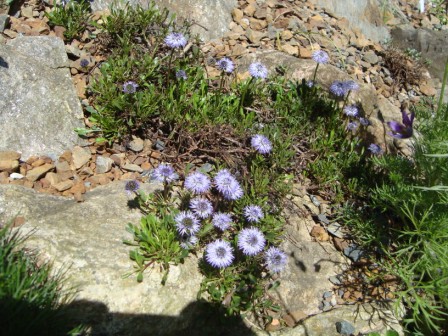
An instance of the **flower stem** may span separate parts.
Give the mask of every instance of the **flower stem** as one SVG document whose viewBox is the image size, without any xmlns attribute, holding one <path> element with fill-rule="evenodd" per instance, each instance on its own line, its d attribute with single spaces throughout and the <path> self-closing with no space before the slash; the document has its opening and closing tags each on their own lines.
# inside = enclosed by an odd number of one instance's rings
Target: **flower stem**
<svg viewBox="0 0 448 336">
<path fill-rule="evenodd" d="M 317 63 L 316 66 L 313 77 L 313 83 L 315 83 L 316 78 L 317 74 L 318 66 L 319 68 L 319 63 Z"/>
<path fill-rule="evenodd" d="M 444 95 L 446 83 L 448 80 L 448 58 L 447 58 L 445 66 L 444 75 L 443 77 L 441 90 L 439 99 L 437 111 L 436 115 L 441 118 L 440 114 L 442 110 Z M 445 113 L 444 118 L 447 122 L 448 120 L 448 108 L 446 112 Z"/>
</svg>

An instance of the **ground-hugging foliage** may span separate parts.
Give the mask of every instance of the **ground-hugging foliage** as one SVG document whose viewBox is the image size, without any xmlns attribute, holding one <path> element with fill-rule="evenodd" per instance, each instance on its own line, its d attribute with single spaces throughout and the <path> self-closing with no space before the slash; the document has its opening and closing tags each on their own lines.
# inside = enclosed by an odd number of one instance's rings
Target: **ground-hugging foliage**
<svg viewBox="0 0 448 336">
<path fill-rule="evenodd" d="M 158 262 L 168 271 L 170 264 L 177 264 L 189 253 L 205 253 L 200 265 L 205 277 L 200 293 L 211 301 L 224 306 L 230 314 L 254 312 L 266 323 L 266 310 L 280 309 L 275 303 L 264 299 L 269 289 L 278 285 L 270 276 L 266 254 L 269 247 L 276 247 L 282 238 L 282 201 L 293 179 L 308 177 L 316 184 L 320 193 L 338 207 L 344 203 L 339 216 L 351 231 L 354 240 L 375 252 L 371 255 L 386 273 L 393 274 L 401 281 L 398 302 L 403 302 L 407 310 L 406 321 L 409 330 L 423 334 L 444 332 L 447 308 L 447 225 L 446 118 L 448 111 L 440 104 L 437 114 L 430 105 L 412 108 L 417 122 L 409 111 L 403 114 L 403 120 L 390 123 L 390 135 L 401 141 L 411 138 L 414 149 L 413 157 L 406 157 L 367 142 L 366 130 L 370 122 L 357 107 L 347 105 L 348 94 L 359 86 L 353 81 L 332 83 L 329 93 L 324 92 L 311 78 L 296 83 L 286 80 L 287 68 L 269 73 L 260 63 L 251 64 L 249 77 L 243 80 L 235 80 L 233 60 L 212 60 L 222 73 L 215 78 L 208 76 L 205 66 L 207 57 L 200 52 L 198 40 L 190 36 L 188 26 L 176 26 L 166 12 L 160 12 L 151 5 L 148 10 L 137 7 L 112 8 L 111 13 L 98 27 L 98 52 L 109 57 L 100 66 L 101 73 L 89 88 L 91 105 L 87 110 L 94 129 L 78 130 L 82 134 L 94 133 L 100 142 L 123 141 L 134 135 L 156 137 L 165 144 L 165 160 L 176 166 L 181 177 L 164 182 L 164 191 L 147 196 L 130 183 L 128 192 L 135 196 L 144 214 L 141 225 L 130 225 L 129 229 L 134 235 L 132 258 L 137 264 L 138 281 L 142 281 L 144 269 Z M 209 216 L 200 219 L 201 224 L 192 223 L 196 240 L 181 239 L 186 233 L 177 215 L 192 210 L 192 202 L 197 195 L 186 187 L 189 174 L 203 171 L 213 183 L 202 196 L 211 203 L 214 211 L 226 211 L 232 215 L 232 229 L 217 230 Z M 227 168 L 242 190 L 242 196 L 225 202 L 215 174 Z M 248 249 L 241 246 L 239 234 L 252 226 L 257 227 L 266 241 L 256 255 L 246 255 Z M 218 240 L 226 242 L 222 248 L 232 260 L 211 258 L 209 245 Z M 249 205 L 261 206 L 264 218 L 256 223 L 249 221 L 244 209 Z M 257 136 L 266 136 L 272 147 L 268 152 L 251 142 Z M 328 60 L 326 53 L 318 52 L 312 55 L 317 67 Z M 70 17 L 61 12 L 59 16 L 66 27 Z M 191 165 L 199 159 L 201 166 Z"/>
</svg>

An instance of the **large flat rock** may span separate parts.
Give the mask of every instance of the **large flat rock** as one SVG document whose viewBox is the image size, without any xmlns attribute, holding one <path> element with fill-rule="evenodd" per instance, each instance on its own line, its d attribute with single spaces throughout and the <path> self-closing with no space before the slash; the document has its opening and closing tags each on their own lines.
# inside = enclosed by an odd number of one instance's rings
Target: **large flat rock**
<svg viewBox="0 0 448 336">
<path fill-rule="evenodd" d="M 161 8 L 167 8 L 173 14 L 175 14 L 177 19 L 183 20 L 187 20 L 194 23 L 192 27 L 192 33 L 198 34 L 206 41 L 223 36 L 228 30 L 228 25 L 232 20 L 231 15 L 231 11 L 237 4 L 237 0 L 155 0 L 155 3 Z M 93 0 L 91 4 L 93 10 L 104 10 L 108 9 L 114 0 Z M 151 1 L 145 0 L 128 0 L 127 2 L 133 5 L 139 4 L 146 8 Z"/>
<path fill-rule="evenodd" d="M 25 36 L 10 41 L 5 45 L 0 45 L 0 53 L 3 60 L 0 69 L 0 150 L 14 150 L 22 153 L 22 160 L 34 155 L 48 155 L 54 157 L 77 144 L 83 143 L 74 131 L 75 127 L 83 127 L 83 112 L 72 82 L 68 66 L 68 60 L 63 41 L 56 37 L 42 36 L 35 37 Z"/>
</svg>

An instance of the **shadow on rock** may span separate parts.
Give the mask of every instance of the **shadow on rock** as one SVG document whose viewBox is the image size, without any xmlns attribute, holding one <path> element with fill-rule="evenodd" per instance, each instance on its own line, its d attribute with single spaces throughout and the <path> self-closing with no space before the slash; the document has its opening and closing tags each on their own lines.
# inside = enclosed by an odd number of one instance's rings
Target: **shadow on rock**
<svg viewBox="0 0 448 336">
<path fill-rule="evenodd" d="M 251 336 L 256 334 L 243 323 L 241 317 L 225 317 L 222 309 L 203 301 L 197 301 L 192 303 L 185 307 L 179 316 L 168 316 L 160 315 L 120 313 L 109 312 L 107 308 L 103 303 L 92 301 L 81 300 L 73 302 L 65 308 L 68 314 L 72 319 L 73 327 L 81 323 L 89 329 L 88 335 L 103 336 L 110 335 L 135 336 L 157 335 L 170 336 L 203 336 L 209 335 L 220 336 L 230 335 L 235 336 Z"/>
</svg>

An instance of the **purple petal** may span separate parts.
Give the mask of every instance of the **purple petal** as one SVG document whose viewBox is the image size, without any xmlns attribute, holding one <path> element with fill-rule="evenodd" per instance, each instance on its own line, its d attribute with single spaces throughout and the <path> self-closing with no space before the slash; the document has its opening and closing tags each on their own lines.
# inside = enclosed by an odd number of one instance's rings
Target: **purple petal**
<svg viewBox="0 0 448 336">
<path fill-rule="evenodd" d="M 406 127 L 402 124 L 398 122 L 394 121 L 391 121 L 387 123 L 388 125 L 394 133 L 404 133 L 406 131 Z"/>
</svg>

